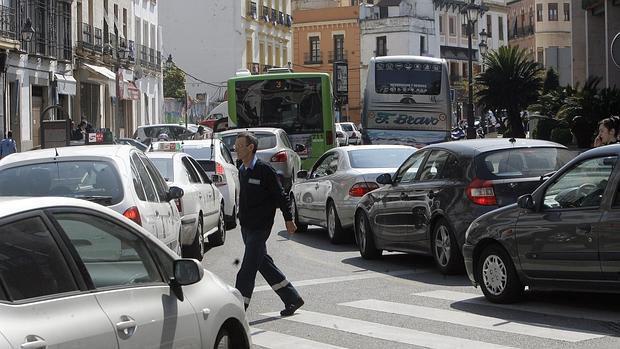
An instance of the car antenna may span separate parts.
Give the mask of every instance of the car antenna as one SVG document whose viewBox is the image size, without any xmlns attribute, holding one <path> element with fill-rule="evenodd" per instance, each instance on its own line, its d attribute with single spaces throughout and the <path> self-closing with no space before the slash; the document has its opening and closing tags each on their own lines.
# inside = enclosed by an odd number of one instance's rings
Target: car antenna
<svg viewBox="0 0 620 349">
<path fill-rule="evenodd" d="M 214 142 L 214 135 L 215 131 L 216 130 L 212 129 L 211 136 L 210 149 L 211 147 L 210 156 L 210 160 L 213 160 L 213 156 Z"/>
<path fill-rule="evenodd" d="M 58 157 L 59 155 L 59 154 L 56 147 L 54 148 L 55 150 L 55 157 Z"/>
<path fill-rule="evenodd" d="M 517 140 L 513 137 L 509 139 L 509 142 L 514 144 L 516 141 Z"/>
</svg>

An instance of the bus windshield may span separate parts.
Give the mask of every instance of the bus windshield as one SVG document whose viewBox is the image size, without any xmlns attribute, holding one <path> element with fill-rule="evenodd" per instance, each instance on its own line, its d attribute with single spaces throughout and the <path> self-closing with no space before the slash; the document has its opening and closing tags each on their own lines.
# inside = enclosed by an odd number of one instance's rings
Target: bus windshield
<svg viewBox="0 0 620 349">
<path fill-rule="evenodd" d="M 409 62 L 386 62 L 386 63 L 376 63 L 375 80 L 375 89 L 376 93 L 385 94 L 404 94 L 427 95 L 439 95 L 441 92 L 441 86 L 442 72 L 440 64 L 417 63 Z"/>
<path fill-rule="evenodd" d="M 288 134 L 313 133 L 323 132 L 323 109 L 321 95 L 321 78 L 311 78 L 272 79 L 264 80 L 242 80 L 235 83 L 236 97 L 237 127 L 243 128 L 252 127 L 276 127 L 284 129 Z"/>
</svg>

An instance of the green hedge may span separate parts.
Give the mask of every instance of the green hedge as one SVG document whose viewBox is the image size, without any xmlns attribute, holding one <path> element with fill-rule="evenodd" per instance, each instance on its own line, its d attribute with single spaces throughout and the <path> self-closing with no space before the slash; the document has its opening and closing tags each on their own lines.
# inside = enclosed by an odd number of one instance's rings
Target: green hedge
<svg viewBox="0 0 620 349">
<path fill-rule="evenodd" d="M 561 127 L 559 128 L 554 128 L 551 132 L 550 136 L 550 140 L 554 142 L 559 143 L 565 146 L 569 146 L 572 142 L 572 134 L 569 128 Z"/>
</svg>

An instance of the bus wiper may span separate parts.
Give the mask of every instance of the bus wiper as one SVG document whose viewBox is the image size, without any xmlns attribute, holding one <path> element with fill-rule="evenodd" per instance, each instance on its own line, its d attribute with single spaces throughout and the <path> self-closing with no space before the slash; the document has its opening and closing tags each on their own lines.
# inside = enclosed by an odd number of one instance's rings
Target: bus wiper
<svg viewBox="0 0 620 349">
<path fill-rule="evenodd" d="M 112 204 L 112 197 L 110 196 L 102 196 L 90 195 L 92 196 L 84 195 L 77 195 L 79 196 L 74 196 L 74 198 L 81 199 L 101 204 L 110 205 Z"/>
</svg>

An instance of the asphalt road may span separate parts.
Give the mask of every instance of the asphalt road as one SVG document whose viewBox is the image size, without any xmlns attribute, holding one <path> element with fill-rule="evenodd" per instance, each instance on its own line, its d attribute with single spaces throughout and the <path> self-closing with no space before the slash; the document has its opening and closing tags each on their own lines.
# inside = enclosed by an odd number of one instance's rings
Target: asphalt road
<svg viewBox="0 0 620 349">
<path fill-rule="evenodd" d="M 328 240 L 326 230 L 312 226 L 308 232 L 288 236 L 279 212 L 268 245 L 268 251 L 280 268 L 297 288 L 306 303 L 294 316 L 285 319 L 278 317 L 283 304 L 259 274 L 247 317 L 253 330 L 253 340 L 255 348 L 365 348 L 509 348 L 620 348 L 620 301 L 617 295 L 534 292 L 528 292 L 524 301 L 514 305 L 498 306 L 485 301 L 480 290 L 472 287 L 465 275 L 445 277 L 436 271 L 430 257 L 385 252 L 382 259 L 373 261 L 362 260 L 354 242 L 333 246 Z M 225 245 L 208 251 L 203 264 L 233 286 L 238 268 L 234 261 L 243 259 L 243 248 L 239 228 L 228 232 Z"/>
</svg>

